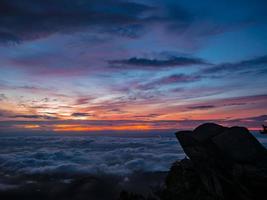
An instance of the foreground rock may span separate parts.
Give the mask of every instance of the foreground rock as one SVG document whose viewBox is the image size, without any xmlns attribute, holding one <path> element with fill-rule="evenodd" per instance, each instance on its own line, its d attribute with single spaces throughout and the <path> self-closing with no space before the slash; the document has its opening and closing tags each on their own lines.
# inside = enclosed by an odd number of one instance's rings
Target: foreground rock
<svg viewBox="0 0 267 200">
<path fill-rule="evenodd" d="M 199 200 L 218 199 L 224 200 L 235 199 L 245 200 L 260 199 L 265 199 L 267 196 L 267 151 L 247 129 L 242 127 L 237 127 L 227 128 L 216 124 L 208 123 L 198 127 L 193 131 L 185 131 L 177 132 L 176 135 L 185 152 L 190 159 L 185 159 L 181 161 L 174 163 L 166 179 L 166 188 L 158 194 L 162 200 L 170 200 L 179 199 L 184 200 L 195 199 Z"/>
</svg>

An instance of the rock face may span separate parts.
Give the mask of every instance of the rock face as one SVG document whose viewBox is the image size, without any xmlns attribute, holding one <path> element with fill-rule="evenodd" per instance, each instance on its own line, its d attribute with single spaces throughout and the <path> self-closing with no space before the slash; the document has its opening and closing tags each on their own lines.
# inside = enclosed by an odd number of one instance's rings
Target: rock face
<svg viewBox="0 0 267 200">
<path fill-rule="evenodd" d="M 182 131 L 175 133 L 178 139 L 185 152 L 189 158 L 178 162 L 174 163 L 166 179 L 166 187 L 160 194 L 161 199 L 167 200 L 182 199 L 180 200 L 195 199 L 199 200 L 204 199 L 221 200 L 238 199 L 242 200 L 263 199 L 267 198 L 267 151 L 247 129 L 242 127 L 234 127 L 228 128 L 216 124 L 209 123 L 201 125 L 192 131 Z"/>
</svg>

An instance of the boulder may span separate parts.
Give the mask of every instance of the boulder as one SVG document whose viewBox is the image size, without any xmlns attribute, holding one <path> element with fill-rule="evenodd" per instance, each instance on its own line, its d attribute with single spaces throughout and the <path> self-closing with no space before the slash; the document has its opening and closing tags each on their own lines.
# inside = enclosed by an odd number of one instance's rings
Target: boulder
<svg viewBox="0 0 267 200">
<path fill-rule="evenodd" d="M 211 123 L 201 125 L 192 131 L 182 131 L 175 133 L 186 154 L 189 158 L 175 163 L 168 174 L 166 181 L 166 188 L 162 193 L 161 199 L 166 199 L 170 200 L 179 198 L 180 199 L 219 199 L 223 200 L 234 199 L 246 200 L 259 199 L 263 196 L 267 197 L 267 151 L 247 129 L 243 127 L 233 127 L 229 128 Z"/>
<path fill-rule="evenodd" d="M 235 162 L 244 162 L 254 164 L 266 164 L 266 150 L 252 134 L 246 128 L 242 127 L 233 127 L 225 130 L 225 131 L 218 135 L 212 138 L 212 141 L 216 146 L 222 153 L 224 155 L 228 158 L 233 160 Z"/>
<path fill-rule="evenodd" d="M 198 140 L 199 142 L 203 142 L 215 136 L 220 134 L 226 130 L 226 128 L 220 125 L 213 123 L 206 123 L 204 124 L 203 124 L 194 129 L 193 134 L 194 132 L 194 138 Z"/>
</svg>

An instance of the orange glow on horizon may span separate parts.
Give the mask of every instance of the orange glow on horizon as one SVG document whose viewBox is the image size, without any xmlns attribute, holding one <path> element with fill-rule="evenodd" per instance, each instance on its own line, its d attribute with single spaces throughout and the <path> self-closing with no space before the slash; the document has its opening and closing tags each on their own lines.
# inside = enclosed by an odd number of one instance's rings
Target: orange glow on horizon
<svg viewBox="0 0 267 200">
<path fill-rule="evenodd" d="M 20 128 L 25 129 L 33 129 L 34 130 L 39 129 L 37 130 L 41 129 L 41 126 L 36 124 L 27 124 L 23 125 L 16 125 L 13 127 L 17 128 L 22 129 Z"/>
<path fill-rule="evenodd" d="M 170 127 L 157 127 L 157 128 L 154 126 L 141 124 L 137 125 L 128 125 L 108 126 L 89 126 L 74 124 L 76 125 L 66 124 L 58 124 L 60 125 L 55 125 L 51 127 L 51 130 L 57 132 L 84 132 L 89 131 L 87 132 L 94 131 L 140 131 L 159 130 L 167 130 L 172 128 Z M 21 126 L 17 127 L 18 128 L 30 129 L 35 130 L 40 130 L 41 128 L 39 125 L 29 124 Z M 262 130 L 258 127 L 251 127 L 250 126 L 249 131 L 257 131 Z"/>
<path fill-rule="evenodd" d="M 188 126 L 182 126 L 175 122 L 172 124 L 161 124 L 146 122 L 148 123 L 129 123 L 121 125 L 121 124 L 116 125 L 114 124 L 110 125 L 104 124 L 106 125 L 99 125 L 77 124 L 60 124 L 46 125 L 44 126 L 36 124 L 32 124 L 14 125 L 13 127 L 16 129 L 25 129 L 35 131 L 44 131 L 65 132 L 83 132 L 104 131 L 143 131 L 164 130 L 190 130 L 197 126 L 196 124 L 194 127 Z M 257 127 L 254 126 L 250 127 L 246 127 L 251 131 L 260 131 L 262 127 Z M 235 126 L 238 124 L 219 123 L 220 125 L 228 127 Z M 245 124 L 240 126 L 245 126 L 246 128 Z"/>
<path fill-rule="evenodd" d="M 129 131 L 140 130 L 144 131 L 146 130 L 150 130 L 155 129 L 150 125 L 143 124 L 133 125 L 126 125 L 108 126 L 98 126 L 80 125 L 76 124 L 74 125 L 61 124 L 57 125 L 54 125 L 53 127 L 53 131 L 60 132 L 66 132 L 73 131 L 77 132 L 88 131 Z"/>
<path fill-rule="evenodd" d="M 25 125 L 24 128 L 31 129 L 36 129 L 41 127 L 38 125 L 32 124 L 28 124 L 30 125 Z"/>
</svg>

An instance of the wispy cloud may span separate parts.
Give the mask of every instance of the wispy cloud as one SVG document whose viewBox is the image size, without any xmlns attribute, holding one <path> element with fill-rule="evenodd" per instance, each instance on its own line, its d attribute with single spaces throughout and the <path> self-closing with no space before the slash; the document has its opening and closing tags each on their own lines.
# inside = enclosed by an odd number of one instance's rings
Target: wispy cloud
<svg viewBox="0 0 267 200">
<path fill-rule="evenodd" d="M 94 97 L 78 97 L 75 102 L 76 105 L 81 105 L 88 104 L 92 99 L 93 101 Z"/>
<path fill-rule="evenodd" d="M 210 74 L 215 74 L 219 73 L 219 74 L 223 73 L 227 74 L 231 73 L 250 72 L 254 72 L 261 73 L 260 70 L 266 70 L 267 66 L 267 55 L 263 55 L 265 56 L 262 56 L 250 59 L 237 62 L 233 63 L 224 63 L 213 66 L 202 71 L 205 73 Z"/>
<path fill-rule="evenodd" d="M 145 84 L 142 84 L 136 87 L 139 89 L 144 90 L 154 89 L 153 88 L 162 86 L 167 85 L 183 83 L 189 83 L 197 81 L 201 79 L 201 77 L 200 76 L 192 75 L 178 74 L 174 74 L 166 77 L 163 77 Z"/>
</svg>

